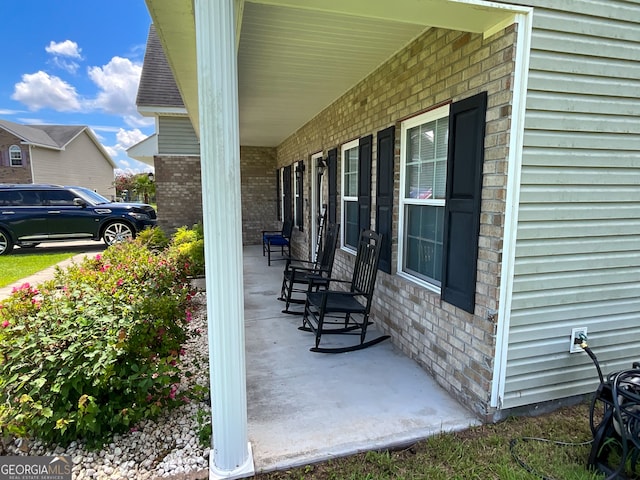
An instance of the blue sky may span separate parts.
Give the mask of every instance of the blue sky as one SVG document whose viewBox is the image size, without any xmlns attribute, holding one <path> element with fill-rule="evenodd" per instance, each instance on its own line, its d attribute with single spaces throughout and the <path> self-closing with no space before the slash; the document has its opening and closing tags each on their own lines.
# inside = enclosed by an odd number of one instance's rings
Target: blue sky
<svg viewBox="0 0 640 480">
<path fill-rule="evenodd" d="M 2 21 L 3 47 L 0 51 L 0 118 L 22 124 L 86 125 L 91 128 L 121 170 L 138 172 L 150 170 L 150 167 L 127 156 L 125 149 L 155 132 L 154 121 L 137 113 L 135 102 L 147 35 L 151 20 L 143 0 L 0 0 L 0 17 Z"/>
</svg>

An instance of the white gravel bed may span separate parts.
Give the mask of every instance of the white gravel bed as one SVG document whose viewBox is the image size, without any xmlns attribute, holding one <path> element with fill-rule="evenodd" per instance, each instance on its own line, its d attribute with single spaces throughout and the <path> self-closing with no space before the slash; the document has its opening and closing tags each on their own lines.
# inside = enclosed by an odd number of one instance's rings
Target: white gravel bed
<svg viewBox="0 0 640 480">
<path fill-rule="evenodd" d="M 146 420 L 132 428 L 131 432 L 114 436 L 112 440 L 100 450 L 89 450 L 82 442 L 72 442 L 67 448 L 43 445 L 39 440 L 20 447 L 16 442 L 8 445 L 9 455 L 27 455 L 34 456 L 67 455 L 73 459 L 73 480 L 94 479 L 130 479 L 143 480 L 161 478 L 208 478 L 209 449 L 201 446 L 198 437 L 198 416 L 202 423 L 210 422 L 210 406 L 204 402 L 190 402 L 171 410 L 154 420 Z M 206 307 L 204 293 L 197 293 L 193 300 L 193 315 L 188 327 L 201 335 L 190 336 L 184 347 L 185 351 L 180 366 L 183 370 L 193 372 L 193 377 L 183 377 L 175 397 L 180 398 L 180 392 L 196 384 L 209 388 Z"/>
</svg>

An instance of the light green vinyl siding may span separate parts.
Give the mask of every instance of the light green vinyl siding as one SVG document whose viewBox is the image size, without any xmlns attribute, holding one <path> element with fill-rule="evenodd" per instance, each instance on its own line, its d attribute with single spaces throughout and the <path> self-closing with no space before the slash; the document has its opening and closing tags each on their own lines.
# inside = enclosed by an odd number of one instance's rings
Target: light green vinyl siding
<svg viewBox="0 0 640 480">
<path fill-rule="evenodd" d="M 598 375 L 589 357 L 585 353 L 568 354 L 571 327 L 588 327 L 589 343 L 606 372 L 632 367 L 631 362 L 640 360 L 640 326 L 640 2 L 614 0 L 532 0 L 518 3 L 535 7 L 528 87 L 514 276 L 503 408 L 515 407 L 595 391 Z"/>
<path fill-rule="evenodd" d="M 196 134 L 188 117 L 172 116 L 160 116 L 158 123 L 158 152 L 161 156 L 184 155 L 200 155 L 199 143 Z"/>
</svg>

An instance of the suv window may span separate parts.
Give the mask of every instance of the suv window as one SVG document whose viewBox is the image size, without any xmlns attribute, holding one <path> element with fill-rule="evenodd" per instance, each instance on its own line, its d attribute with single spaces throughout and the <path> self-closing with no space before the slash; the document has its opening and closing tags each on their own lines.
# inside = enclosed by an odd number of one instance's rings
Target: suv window
<svg viewBox="0 0 640 480">
<path fill-rule="evenodd" d="M 51 190 L 49 191 L 43 191 L 38 193 L 41 193 L 43 203 L 47 205 L 56 206 L 74 206 L 74 198 L 76 198 L 72 192 L 65 190 Z"/>
<path fill-rule="evenodd" d="M 11 190 L 9 191 L 0 191 L 0 205 L 5 206 L 41 206 L 42 202 L 40 198 L 40 192 L 27 190 L 25 191 L 19 191 Z"/>
</svg>

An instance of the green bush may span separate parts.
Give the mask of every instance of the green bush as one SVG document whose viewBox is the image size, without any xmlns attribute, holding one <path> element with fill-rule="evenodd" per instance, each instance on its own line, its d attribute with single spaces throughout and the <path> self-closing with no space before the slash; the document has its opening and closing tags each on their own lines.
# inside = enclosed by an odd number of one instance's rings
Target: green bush
<svg viewBox="0 0 640 480">
<path fill-rule="evenodd" d="M 199 223 L 190 228 L 183 226 L 178 229 L 173 236 L 169 246 L 169 256 L 185 266 L 188 276 L 197 276 L 204 275 L 205 271 L 204 237 L 203 226 Z"/>
<path fill-rule="evenodd" d="M 126 431 L 143 418 L 152 418 L 165 408 L 177 405 L 176 392 L 180 377 L 177 365 L 186 336 L 185 324 L 190 320 L 190 299 L 184 266 L 166 252 L 154 252 L 137 239 L 109 247 L 104 253 L 57 272 L 54 280 L 35 287 L 24 284 L 0 305 L 0 436 L 38 437 L 47 442 L 65 444 L 76 439 L 85 439 L 91 445 L 97 446 L 116 432 Z"/>
</svg>

